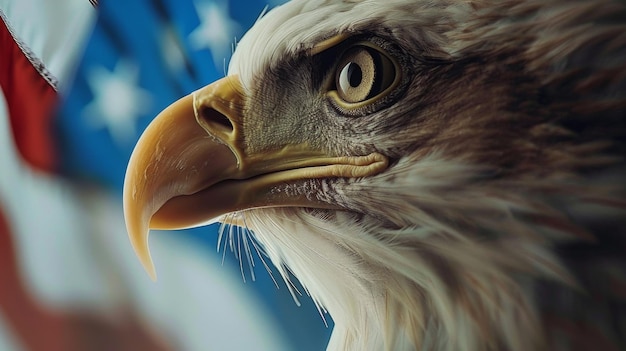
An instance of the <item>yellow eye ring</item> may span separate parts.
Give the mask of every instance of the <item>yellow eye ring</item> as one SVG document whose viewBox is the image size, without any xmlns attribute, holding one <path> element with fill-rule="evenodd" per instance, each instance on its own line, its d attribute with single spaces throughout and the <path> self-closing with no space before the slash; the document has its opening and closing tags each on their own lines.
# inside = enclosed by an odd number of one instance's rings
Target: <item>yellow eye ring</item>
<svg viewBox="0 0 626 351">
<path fill-rule="evenodd" d="M 400 69 L 397 63 L 379 48 L 368 42 L 358 42 L 346 49 L 342 54 L 335 71 L 333 85 L 326 94 L 331 98 L 342 108 L 350 110 L 366 106 L 385 96 L 397 86 L 401 79 Z"/>
</svg>

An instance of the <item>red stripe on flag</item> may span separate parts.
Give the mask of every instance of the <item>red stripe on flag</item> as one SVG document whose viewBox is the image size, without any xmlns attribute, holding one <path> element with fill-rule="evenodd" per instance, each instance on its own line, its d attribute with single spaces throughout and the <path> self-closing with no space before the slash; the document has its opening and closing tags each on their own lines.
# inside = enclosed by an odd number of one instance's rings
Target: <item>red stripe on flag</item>
<svg viewBox="0 0 626 351">
<path fill-rule="evenodd" d="M 6 98 L 12 131 L 17 148 L 24 160 L 37 169 L 49 172 L 56 170 L 58 163 L 57 157 L 58 153 L 53 134 L 53 119 L 58 97 L 57 93 L 54 89 L 41 75 L 16 42 L 3 18 L 0 16 L 0 51 L 2 55 L 0 65 L 0 86 Z"/>
</svg>

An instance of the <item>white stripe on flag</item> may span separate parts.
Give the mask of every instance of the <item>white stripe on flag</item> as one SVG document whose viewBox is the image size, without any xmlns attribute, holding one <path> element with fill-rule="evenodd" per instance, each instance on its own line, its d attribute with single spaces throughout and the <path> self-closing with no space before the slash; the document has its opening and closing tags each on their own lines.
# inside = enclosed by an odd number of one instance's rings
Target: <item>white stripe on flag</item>
<svg viewBox="0 0 626 351">
<path fill-rule="evenodd" d="M 59 82 L 59 91 L 65 91 L 73 75 L 77 60 L 82 53 L 85 41 L 90 33 L 96 17 L 96 11 L 88 0 L 0 0 L 0 11 L 4 13 L 8 25 L 18 41 L 29 49 L 34 55 Z"/>
</svg>

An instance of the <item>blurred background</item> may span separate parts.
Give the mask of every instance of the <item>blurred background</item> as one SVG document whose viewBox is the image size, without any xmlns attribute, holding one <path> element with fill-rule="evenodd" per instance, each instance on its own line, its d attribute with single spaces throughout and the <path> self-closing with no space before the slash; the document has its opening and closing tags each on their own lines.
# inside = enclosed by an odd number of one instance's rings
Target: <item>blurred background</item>
<svg viewBox="0 0 626 351">
<path fill-rule="evenodd" d="M 151 236 L 151 247 L 160 280 L 152 283 L 133 254 L 124 226 L 121 197 L 124 171 L 135 142 L 153 117 L 171 102 L 225 75 L 234 44 L 265 10 L 279 5 L 279 1 L 253 0 L 57 0 L 0 0 L 0 293 L 0 351 L 31 350 L 324 350 L 333 327 L 329 316 L 319 312 L 300 286 L 299 307 L 276 272 L 273 278 L 256 252 L 249 263 L 238 239 L 218 244 L 217 226 L 174 232 L 154 232 Z"/>
</svg>

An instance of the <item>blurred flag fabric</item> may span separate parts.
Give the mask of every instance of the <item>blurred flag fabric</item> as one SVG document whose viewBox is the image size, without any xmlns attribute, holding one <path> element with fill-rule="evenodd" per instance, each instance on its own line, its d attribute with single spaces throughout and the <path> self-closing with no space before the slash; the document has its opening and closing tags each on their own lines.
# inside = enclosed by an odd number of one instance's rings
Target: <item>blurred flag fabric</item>
<svg viewBox="0 0 626 351">
<path fill-rule="evenodd" d="M 151 246 L 159 274 L 159 282 L 150 281 L 133 254 L 125 232 L 121 204 L 121 192 L 126 164 L 138 136 L 158 112 L 175 100 L 223 76 L 235 42 L 266 8 L 278 5 L 261 0 L 106 0 L 97 5 L 95 0 L 0 0 L 0 283 L 0 350 L 323 350 L 332 331 L 308 297 L 303 296 L 298 307 L 282 281 L 275 282 L 258 256 L 249 264 L 237 241 L 225 244 L 217 252 L 218 238 L 216 226 L 176 232 L 158 232 L 151 234 Z"/>
</svg>

